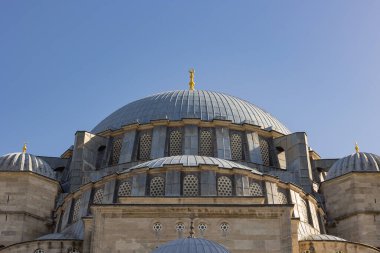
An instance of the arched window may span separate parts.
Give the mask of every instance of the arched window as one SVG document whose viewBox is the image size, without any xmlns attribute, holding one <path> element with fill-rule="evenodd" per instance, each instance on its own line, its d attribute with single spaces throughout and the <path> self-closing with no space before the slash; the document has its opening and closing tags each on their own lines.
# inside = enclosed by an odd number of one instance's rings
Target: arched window
<svg viewBox="0 0 380 253">
<path fill-rule="evenodd" d="M 126 196 L 130 196 L 131 194 L 132 187 L 131 186 L 130 182 L 126 181 L 122 183 L 121 183 L 118 190 L 118 195 L 119 197 Z"/>
<path fill-rule="evenodd" d="M 300 202 L 298 203 L 298 207 L 300 219 L 301 221 L 306 222 L 308 223 L 309 221 L 308 217 L 307 204 L 305 200 L 304 199 L 300 199 Z"/>
<path fill-rule="evenodd" d="M 222 176 L 218 178 L 217 182 L 217 186 L 218 196 L 232 196 L 232 183 L 231 179 L 226 176 Z"/>
<path fill-rule="evenodd" d="M 163 177 L 161 177 L 157 176 L 157 177 L 152 178 L 150 182 L 150 196 L 164 196 L 165 190 L 165 181 Z"/>
<path fill-rule="evenodd" d="M 97 189 L 94 194 L 93 199 L 93 204 L 102 204 L 104 192 L 103 189 Z"/>
<path fill-rule="evenodd" d="M 121 151 L 122 143 L 122 138 L 115 138 L 113 141 L 112 149 L 111 164 L 109 165 L 117 165 L 119 161 Z"/>
<path fill-rule="evenodd" d="M 44 253 L 46 252 L 42 249 L 39 248 L 35 250 L 34 253 Z"/>
<path fill-rule="evenodd" d="M 286 194 L 283 192 L 279 191 L 278 194 L 278 200 L 279 204 L 288 204 L 288 200 Z"/>
<path fill-rule="evenodd" d="M 72 218 L 72 222 L 76 222 L 80 217 L 80 211 L 81 199 L 79 198 L 75 200 L 74 203 Z"/>
<path fill-rule="evenodd" d="M 100 169 L 103 163 L 104 158 L 105 154 L 106 146 L 102 145 L 104 146 L 100 146 L 98 149 L 96 160 L 96 165 L 94 166 L 98 169 Z"/>
<path fill-rule="evenodd" d="M 149 133 L 145 133 L 141 135 L 139 143 L 139 160 L 148 160 L 150 159 L 151 151 L 152 138 L 150 134 Z"/>
<path fill-rule="evenodd" d="M 237 133 L 234 133 L 230 135 L 231 155 L 232 160 L 236 160 L 238 161 L 243 160 L 243 152 L 242 143 L 242 139 L 241 135 Z"/>
<path fill-rule="evenodd" d="M 183 182 L 183 196 L 197 196 L 199 195 L 198 178 L 194 175 L 188 175 L 184 177 Z"/>
<path fill-rule="evenodd" d="M 250 196 L 263 196 L 263 193 L 262 188 L 258 183 L 254 182 L 252 182 L 250 186 Z"/>
<path fill-rule="evenodd" d="M 268 140 L 263 138 L 264 137 L 259 137 L 260 150 L 262 158 L 263 165 L 267 166 L 271 166 L 270 151 L 269 144 Z"/>
<path fill-rule="evenodd" d="M 178 130 L 174 130 L 170 132 L 169 141 L 169 155 L 172 156 L 182 155 L 182 132 Z"/>
<path fill-rule="evenodd" d="M 200 130 L 199 145 L 199 155 L 204 156 L 208 156 L 213 157 L 214 155 L 214 151 L 213 134 L 212 129 L 208 128 L 203 128 Z"/>
</svg>

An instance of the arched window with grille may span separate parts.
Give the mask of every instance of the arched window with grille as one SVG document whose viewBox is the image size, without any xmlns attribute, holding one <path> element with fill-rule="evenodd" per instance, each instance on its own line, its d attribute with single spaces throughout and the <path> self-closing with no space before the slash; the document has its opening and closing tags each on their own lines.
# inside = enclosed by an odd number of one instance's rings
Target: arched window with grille
<svg viewBox="0 0 380 253">
<path fill-rule="evenodd" d="M 139 144 L 138 159 L 141 160 L 149 160 L 150 158 L 151 153 L 152 137 L 150 133 L 142 133 L 139 139 Z"/>
<path fill-rule="evenodd" d="M 213 157 L 214 155 L 214 143 L 213 132 L 211 128 L 202 128 L 200 129 L 199 140 L 199 155 L 204 156 L 208 156 Z"/>
<path fill-rule="evenodd" d="M 179 130 L 173 130 L 170 132 L 169 139 L 169 155 L 171 156 L 175 156 L 182 155 L 182 132 Z"/>
<path fill-rule="evenodd" d="M 120 138 L 115 138 L 113 141 L 112 148 L 112 152 L 111 156 L 110 165 L 117 165 L 119 161 L 122 145 L 122 138 L 118 137 Z"/>
<path fill-rule="evenodd" d="M 267 166 L 271 166 L 272 164 L 271 160 L 270 145 L 269 140 L 265 138 L 260 136 L 259 139 L 260 149 L 263 165 Z"/>
<path fill-rule="evenodd" d="M 72 221 L 73 223 L 77 221 L 80 217 L 80 213 L 81 199 L 79 198 L 75 200 L 74 201 L 72 215 Z"/>
<path fill-rule="evenodd" d="M 183 180 L 183 196 L 198 196 L 199 194 L 199 186 L 198 177 L 194 175 L 186 175 Z"/>
<path fill-rule="evenodd" d="M 163 177 L 157 176 L 155 177 L 153 177 L 150 181 L 150 196 L 164 196 L 165 192 L 165 180 Z"/>
<path fill-rule="evenodd" d="M 243 148 L 242 137 L 240 133 L 235 133 L 237 132 L 230 134 L 231 156 L 232 160 L 240 161 L 243 160 Z"/>
<path fill-rule="evenodd" d="M 249 192 L 251 197 L 252 196 L 263 196 L 263 192 L 262 188 L 260 184 L 256 182 L 252 182 L 250 185 Z"/>
<path fill-rule="evenodd" d="M 229 177 L 225 176 L 219 176 L 217 180 L 217 188 L 218 196 L 232 196 L 232 181 Z"/>
<path fill-rule="evenodd" d="M 127 181 L 125 181 L 121 183 L 118 189 L 118 196 L 120 197 L 127 196 L 131 196 L 132 186 L 131 188 L 131 183 Z"/>
<path fill-rule="evenodd" d="M 102 189 L 97 189 L 94 194 L 93 196 L 93 200 L 92 203 L 95 204 L 102 204 L 104 194 L 104 190 Z"/>
</svg>

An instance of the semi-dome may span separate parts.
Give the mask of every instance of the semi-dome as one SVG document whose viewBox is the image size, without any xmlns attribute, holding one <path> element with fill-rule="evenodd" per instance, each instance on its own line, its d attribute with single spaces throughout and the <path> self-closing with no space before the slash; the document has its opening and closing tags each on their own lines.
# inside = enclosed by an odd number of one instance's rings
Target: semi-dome
<svg viewBox="0 0 380 253">
<path fill-rule="evenodd" d="M 152 253 L 229 253 L 229 251 L 222 245 L 212 241 L 200 238 L 186 238 L 182 239 L 178 239 L 167 243 L 155 249 Z"/>
<path fill-rule="evenodd" d="M 136 123 L 148 123 L 153 120 L 167 119 L 170 120 L 180 120 L 186 118 L 195 118 L 207 121 L 211 121 L 214 119 L 221 119 L 230 120 L 234 123 L 240 124 L 247 123 L 257 125 L 265 129 L 277 131 L 284 134 L 289 134 L 290 132 L 281 122 L 267 112 L 248 102 L 232 96 L 216 92 L 200 90 L 190 91 L 192 90 L 179 90 L 160 93 L 135 101 L 124 106 L 111 114 L 97 125 L 91 132 L 98 133 L 107 130 L 119 129 L 121 126 Z"/>
<path fill-rule="evenodd" d="M 12 153 L 4 155 L 0 157 L 0 171 L 30 171 L 51 178 L 55 179 L 55 173 L 49 165 L 45 161 L 40 158 L 30 154 L 22 152 L 17 153 Z"/>
<path fill-rule="evenodd" d="M 196 167 L 202 165 L 207 165 L 216 166 L 220 168 L 231 169 L 235 168 L 249 170 L 256 174 L 262 175 L 262 173 L 257 170 L 241 164 L 234 162 L 218 158 L 204 156 L 186 155 L 179 156 L 175 156 L 167 157 L 160 158 L 143 163 L 135 166 L 125 171 L 128 171 L 141 168 L 151 168 L 149 169 L 159 168 L 170 165 L 179 165 L 185 167 Z"/>
<path fill-rule="evenodd" d="M 346 241 L 346 240 L 339 237 L 334 236 L 326 234 L 309 234 L 311 235 L 307 235 L 301 238 L 300 241 Z"/>
<path fill-rule="evenodd" d="M 336 161 L 330 169 L 327 174 L 327 179 L 331 179 L 353 171 L 358 171 L 356 172 L 365 171 L 380 171 L 380 157 L 374 154 L 361 152 L 357 152 Z"/>
</svg>

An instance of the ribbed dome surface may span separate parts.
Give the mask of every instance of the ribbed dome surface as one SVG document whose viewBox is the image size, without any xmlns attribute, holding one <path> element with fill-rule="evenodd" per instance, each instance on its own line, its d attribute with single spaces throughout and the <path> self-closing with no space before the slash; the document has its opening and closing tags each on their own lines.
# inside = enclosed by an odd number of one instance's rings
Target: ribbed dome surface
<svg viewBox="0 0 380 253">
<path fill-rule="evenodd" d="M 258 125 L 265 129 L 272 129 L 284 134 L 289 134 L 290 132 L 282 123 L 268 113 L 256 106 L 248 102 L 232 96 L 221 93 L 208 91 L 198 90 L 193 91 L 187 90 L 174 91 L 166 92 L 150 96 L 130 103 L 119 109 L 100 122 L 91 132 L 97 133 L 111 129 L 118 129 L 122 126 L 138 122 L 141 123 L 148 123 L 152 120 L 166 119 L 171 120 L 180 120 L 186 118 L 195 118 L 207 121 L 215 119 L 226 119 L 238 124 L 246 123 Z"/>
<path fill-rule="evenodd" d="M 42 159 L 27 153 L 11 153 L 0 157 L 0 171 L 30 171 L 45 176 L 55 179 L 55 173 L 49 165 Z"/>
<path fill-rule="evenodd" d="M 186 238 L 184 239 L 180 239 L 169 242 L 152 251 L 152 253 L 229 253 L 229 251 L 223 246 L 215 242 L 204 239 L 198 238 Z"/>
<path fill-rule="evenodd" d="M 208 165 L 217 166 L 220 168 L 232 169 L 233 168 L 244 169 L 252 171 L 253 173 L 261 175 L 262 173 L 254 169 L 244 165 L 234 162 L 218 158 L 202 156 L 186 155 L 179 156 L 175 156 L 167 157 L 160 158 L 143 163 L 135 166 L 125 171 L 128 171 L 141 168 L 159 168 L 163 167 L 167 165 L 180 165 L 186 167 L 195 167 L 201 165 Z"/>
<path fill-rule="evenodd" d="M 376 155 L 369 153 L 359 152 L 348 156 L 341 159 L 334 163 L 328 172 L 327 179 L 334 178 L 353 171 L 380 171 L 380 157 Z"/>
</svg>

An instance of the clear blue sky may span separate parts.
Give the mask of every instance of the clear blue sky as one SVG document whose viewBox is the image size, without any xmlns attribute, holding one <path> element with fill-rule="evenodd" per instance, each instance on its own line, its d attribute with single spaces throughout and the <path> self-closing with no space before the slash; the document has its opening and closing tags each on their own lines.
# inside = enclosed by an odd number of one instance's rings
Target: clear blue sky
<svg viewBox="0 0 380 253">
<path fill-rule="evenodd" d="M 263 1 L 211 1 L 207 0 L 191 1 L 154 0 L 150 1 L 59 1 L 1 0 L 0 8 L 0 154 L 20 151 L 24 141 L 29 143 L 29 152 L 37 155 L 58 156 L 74 143 L 74 135 L 77 130 L 90 130 L 106 116 L 126 103 L 162 91 L 187 88 L 189 67 L 196 68 L 196 88 L 220 91 L 243 98 L 263 108 L 278 118 L 293 131 L 307 131 L 310 145 L 325 158 L 346 156 L 354 151 L 354 142 L 358 141 L 362 151 L 380 154 L 380 119 L 379 115 L 380 75 L 380 0 L 351 1 L 347 0 L 335 1 Z"/>
</svg>

